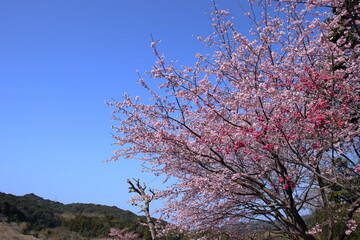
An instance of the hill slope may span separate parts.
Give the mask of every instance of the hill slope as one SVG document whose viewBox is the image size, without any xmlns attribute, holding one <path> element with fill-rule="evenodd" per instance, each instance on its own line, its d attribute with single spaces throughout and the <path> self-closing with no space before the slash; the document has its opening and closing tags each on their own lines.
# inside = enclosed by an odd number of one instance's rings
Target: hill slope
<svg viewBox="0 0 360 240">
<path fill-rule="evenodd" d="M 85 238 L 106 237 L 110 228 L 127 228 L 139 234 L 145 240 L 149 235 L 147 228 L 141 225 L 138 220 L 140 217 L 129 211 L 123 210 L 113 206 L 113 207 L 96 204 L 83 204 L 79 203 L 69 204 L 63 204 L 59 202 L 44 199 L 34 194 L 27 194 L 23 196 L 17 196 L 0 192 L 0 222 L 3 222 L 2 226 L 4 229 L 10 226 L 4 222 L 12 223 L 10 222 L 21 224 L 21 232 L 25 234 L 30 234 L 36 236 L 44 235 L 44 231 L 48 234 L 71 233 L 73 232 Z M 12 233 L 16 232 L 16 227 Z M 6 232 L 11 232 L 8 228 Z M 55 230 L 61 228 L 61 231 Z"/>
<path fill-rule="evenodd" d="M 125 218 L 137 218 L 138 216 L 132 212 L 120 209 L 114 206 L 108 206 L 96 204 L 87 204 L 77 203 L 67 204 L 63 204 L 59 202 L 44 199 L 34 194 L 27 194 L 23 196 L 17 196 L 0 192 L 0 202 L 8 202 L 19 207 L 23 207 L 31 205 L 40 207 L 40 208 L 52 211 L 52 212 L 61 214 L 65 213 L 76 214 L 110 214 Z"/>
</svg>

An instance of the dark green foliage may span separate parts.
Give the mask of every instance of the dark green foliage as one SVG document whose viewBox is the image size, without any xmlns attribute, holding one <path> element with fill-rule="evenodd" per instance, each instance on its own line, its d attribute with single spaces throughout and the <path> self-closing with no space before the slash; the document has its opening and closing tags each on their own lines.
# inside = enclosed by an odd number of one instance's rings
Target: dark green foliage
<svg viewBox="0 0 360 240">
<path fill-rule="evenodd" d="M 64 220 L 64 226 L 71 231 L 78 233 L 83 236 L 91 238 L 96 237 L 107 237 L 110 228 L 115 228 L 119 229 L 128 228 L 129 231 L 138 233 L 141 238 L 147 239 L 150 237 L 150 233 L 148 231 L 147 227 L 141 226 L 135 218 L 128 218 L 130 219 L 123 218 L 119 218 L 113 215 L 104 215 L 90 216 L 79 214 L 74 217 L 69 219 Z"/>
<path fill-rule="evenodd" d="M 14 196 L 16 195 L 1 193 L 0 191 L 0 201 L 7 201 L 19 207 L 24 206 L 36 205 L 44 209 L 50 210 L 55 213 L 60 214 L 68 213 L 71 214 L 101 214 L 105 215 L 106 214 L 113 215 L 125 218 L 137 218 L 137 215 L 129 211 L 123 210 L 118 208 L 114 206 L 113 207 L 96 204 L 84 204 L 78 203 L 68 204 L 64 204 L 54 201 L 44 199 L 33 194 L 27 194 L 23 196 Z"/>
<path fill-rule="evenodd" d="M 5 216 L 5 219 L 9 222 L 23 222 L 28 221 L 28 220 L 24 213 L 10 203 L 6 201 L 0 201 L 0 213 Z"/>
<path fill-rule="evenodd" d="M 63 213 L 80 214 L 85 214 L 89 215 L 93 214 L 100 215 L 113 215 L 122 218 L 138 218 L 138 216 L 132 212 L 120 209 L 114 206 L 111 206 L 113 207 L 96 204 L 90 204 L 74 203 L 72 204 L 62 205 L 62 206 L 59 210 L 63 212 Z"/>
<path fill-rule="evenodd" d="M 0 214 L 6 215 L 7 221 L 12 222 L 28 222 L 29 224 L 28 230 L 35 230 L 37 231 L 43 228 L 52 228 L 57 227 L 61 225 L 61 220 L 59 214 L 55 212 L 50 208 L 42 204 L 39 199 L 35 199 L 30 195 L 26 195 L 22 197 L 17 197 L 13 195 L 8 194 L 0 193 Z"/>
<path fill-rule="evenodd" d="M 84 238 L 84 237 L 80 235 L 70 231 L 64 227 L 60 227 L 56 228 L 52 228 L 44 229 L 38 232 L 37 237 L 41 239 L 62 240 L 89 240 L 89 238 Z"/>
</svg>

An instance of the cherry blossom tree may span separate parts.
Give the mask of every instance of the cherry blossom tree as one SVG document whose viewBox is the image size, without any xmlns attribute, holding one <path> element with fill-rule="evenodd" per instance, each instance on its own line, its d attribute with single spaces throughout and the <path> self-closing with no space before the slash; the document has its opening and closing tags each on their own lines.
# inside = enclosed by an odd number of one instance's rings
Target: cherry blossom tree
<svg viewBox="0 0 360 240">
<path fill-rule="evenodd" d="M 113 158 L 141 158 L 155 174 L 161 174 L 174 179 L 168 189 L 160 193 L 167 200 L 163 212 L 164 216 L 183 227 L 225 232 L 233 239 L 239 239 L 239 234 L 231 230 L 255 220 L 272 225 L 272 231 L 287 235 L 291 239 L 314 239 L 317 232 L 326 231 L 327 239 L 343 239 L 357 229 L 354 217 L 360 206 L 359 165 L 360 152 L 359 141 L 360 96 L 359 71 L 360 46 L 359 42 L 360 6 L 357 0 L 316 0 L 294 1 L 251 0 L 248 16 L 254 27 L 247 35 L 236 31 L 235 21 L 227 11 L 214 8 L 213 21 L 214 33 L 207 38 L 198 37 L 208 48 L 209 52 L 196 54 L 197 62 L 192 66 L 178 66 L 177 61 L 167 61 L 164 54 L 160 53 L 156 42 L 151 42 L 157 61 L 149 75 L 150 79 L 139 78 L 140 84 L 152 95 L 151 103 L 143 104 L 138 97 L 134 99 L 124 93 L 124 100 L 109 103 L 114 109 L 114 118 L 119 124 L 114 127 L 116 144 L 120 146 Z M 333 210 L 329 197 L 335 191 L 345 191 L 352 196 L 343 213 L 341 233 L 336 233 L 334 229 L 339 220 Z M 312 208 L 323 208 L 328 219 L 311 228 L 302 215 L 303 211 Z M 158 90 L 149 86 L 149 81 L 158 81 Z"/>
</svg>

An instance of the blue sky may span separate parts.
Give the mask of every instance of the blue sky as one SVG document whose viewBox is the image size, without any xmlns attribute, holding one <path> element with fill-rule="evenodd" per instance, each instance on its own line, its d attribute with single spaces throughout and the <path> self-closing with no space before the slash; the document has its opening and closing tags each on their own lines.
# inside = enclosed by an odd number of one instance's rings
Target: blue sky
<svg viewBox="0 0 360 240">
<path fill-rule="evenodd" d="M 211 32 L 209 15 L 212 5 L 211 0 L 184 0 L 180 1 L 162 0 L 0 0 L 0 147 L 0 191 L 17 195 L 34 193 L 45 198 L 65 203 L 81 202 L 114 205 L 124 209 L 137 210 L 126 203 L 130 196 L 126 180 L 133 177 L 142 179 L 152 187 L 160 186 L 161 180 L 148 174 L 141 173 L 138 162 L 129 160 L 107 163 L 101 161 L 110 158 L 114 150 L 111 134 L 111 108 L 105 106 L 104 102 L 113 99 L 120 99 L 123 92 L 141 96 L 145 93 L 137 83 L 137 70 L 142 73 L 150 69 L 155 60 L 150 47 L 151 35 L 157 40 L 161 40 L 160 50 L 166 53 L 169 59 L 177 59 L 183 64 L 192 63 L 195 52 L 202 46 L 192 35 L 208 36 Z M 219 8 L 228 8 L 234 12 L 241 12 L 239 5 L 240 0 L 217 0 Z"/>
</svg>

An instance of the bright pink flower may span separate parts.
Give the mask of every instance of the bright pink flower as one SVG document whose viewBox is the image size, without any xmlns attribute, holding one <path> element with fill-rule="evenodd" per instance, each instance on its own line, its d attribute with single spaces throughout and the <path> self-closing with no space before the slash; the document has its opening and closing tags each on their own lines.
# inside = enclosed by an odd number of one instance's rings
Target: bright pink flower
<svg viewBox="0 0 360 240">
<path fill-rule="evenodd" d="M 274 146 L 271 144 L 267 144 L 263 146 L 262 145 L 262 149 L 270 151 L 274 149 Z"/>
<path fill-rule="evenodd" d="M 244 142 L 243 141 L 240 141 L 236 142 L 236 143 L 234 147 L 234 150 L 237 150 L 238 149 L 246 146 Z"/>
<path fill-rule="evenodd" d="M 312 148 L 314 149 L 318 149 L 319 147 L 317 143 L 313 143 L 315 144 L 312 144 Z"/>
<path fill-rule="evenodd" d="M 296 187 L 296 183 L 291 181 L 290 180 L 289 185 L 292 187 Z"/>
<path fill-rule="evenodd" d="M 353 170 L 356 172 L 360 172 L 360 167 L 357 167 Z"/>
<path fill-rule="evenodd" d="M 254 157 L 254 161 L 258 162 L 265 156 L 261 155 L 260 156 L 256 156 Z"/>
<path fill-rule="evenodd" d="M 283 184 L 282 187 L 285 191 L 286 190 L 289 188 L 288 184 Z"/>
</svg>

